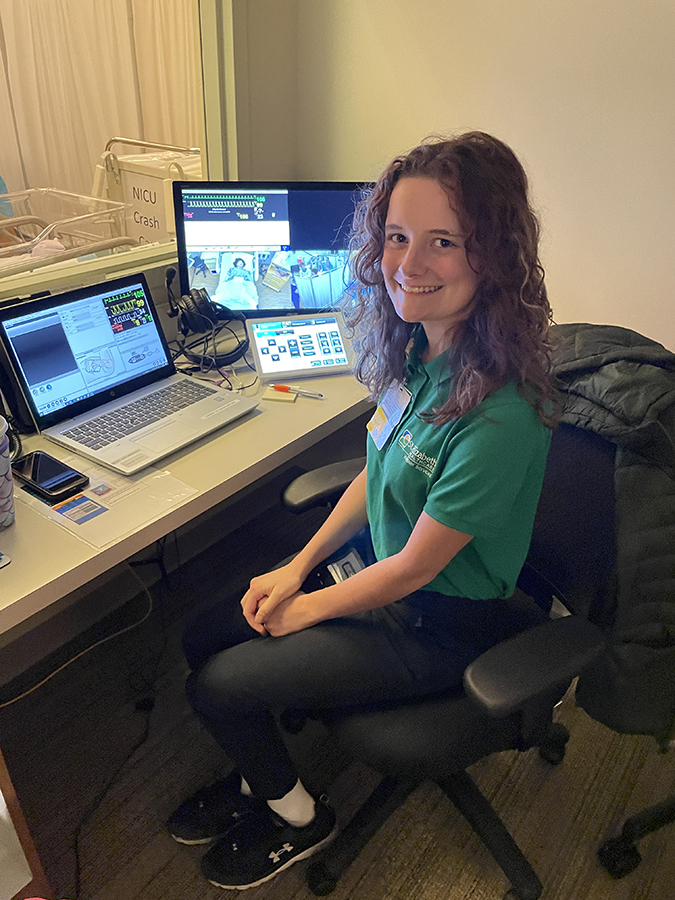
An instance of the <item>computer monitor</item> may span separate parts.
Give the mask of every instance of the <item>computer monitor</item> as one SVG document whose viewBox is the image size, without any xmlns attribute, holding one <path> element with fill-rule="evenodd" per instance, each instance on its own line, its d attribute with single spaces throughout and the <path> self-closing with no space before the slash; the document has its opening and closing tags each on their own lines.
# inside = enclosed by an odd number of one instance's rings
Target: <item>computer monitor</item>
<svg viewBox="0 0 675 900">
<path fill-rule="evenodd" d="M 183 295 L 193 288 L 204 288 L 215 303 L 240 311 L 248 318 L 277 314 L 281 310 L 288 312 L 339 307 L 349 282 L 348 243 L 356 204 L 363 194 L 363 187 L 351 182 L 226 182 L 194 181 L 173 183 L 180 286 Z"/>
</svg>

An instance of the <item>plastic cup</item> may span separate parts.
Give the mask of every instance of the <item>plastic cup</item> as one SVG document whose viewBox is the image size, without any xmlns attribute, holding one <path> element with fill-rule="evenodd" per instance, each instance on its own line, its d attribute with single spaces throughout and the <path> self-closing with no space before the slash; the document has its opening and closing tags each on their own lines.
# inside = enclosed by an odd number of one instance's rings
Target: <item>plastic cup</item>
<svg viewBox="0 0 675 900">
<path fill-rule="evenodd" d="M 9 438 L 7 434 L 7 421 L 0 415 L 0 531 L 14 523 L 15 517 L 12 472 L 9 451 Z"/>
</svg>

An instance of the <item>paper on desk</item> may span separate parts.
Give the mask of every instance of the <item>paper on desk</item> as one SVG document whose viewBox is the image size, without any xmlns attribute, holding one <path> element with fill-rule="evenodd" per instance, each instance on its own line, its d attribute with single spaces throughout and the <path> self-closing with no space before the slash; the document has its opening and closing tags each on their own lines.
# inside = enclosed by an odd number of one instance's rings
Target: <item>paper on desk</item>
<svg viewBox="0 0 675 900">
<path fill-rule="evenodd" d="M 83 468 L 81 457 L 70 456 L 62 461 L 89 476 L 90 482 L 86 490 L 51 507 L 16 486 L 15 498 L 26 504 L 70 531 L 82 540 L 99 549 L 110 546 L 131 532 L 166 512 L 198 491 L 165 471 L 150 467 L 133 476 L 124 476 L 92 463 Z M 17 510 L 17 523 L 21 513 Z"/>
</svg>

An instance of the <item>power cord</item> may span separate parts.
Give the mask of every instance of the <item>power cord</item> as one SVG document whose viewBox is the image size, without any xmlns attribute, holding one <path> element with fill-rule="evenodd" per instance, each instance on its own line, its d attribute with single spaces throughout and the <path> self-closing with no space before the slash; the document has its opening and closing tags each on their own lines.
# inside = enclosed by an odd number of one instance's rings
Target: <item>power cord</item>
<svg viewBox="0 0 675 900">
<path fill-rule="evenodd" d="M 220 349 L 218 338 L 223 332 L 227 332 L 241 346 L 243 342 L 228 322 L 217 323 L 204 317 L 210 327 L 205 332 L 196 336 L 189 342 L 178 336 L 168 344 L 172 350 L 172 358 L 175 363 L 182 356 L 197 371 L 204 373 L 219 371 L 223 368 L 223 360 L 229 355 Z"/>
<path fill-rule="evenodd" d="M 10 460 L 13 461 L 21 456 L 22 452 L 22 444 L 20 436 L 15 426 L 13 418 L 9 417 L 7 418 L 8 426 L 7 433 L 9 440 L 9 450 Z"/>
<path fill-rule="evenodd" d="M 181 373 L 197 377 L 204 376 L 214 384 L 235 391 L 241 391 L 254 387 L 258 381 L 258 374 L 256 369 L 245 354 L 242 358 L 245 364 L 256 376 L 250 383 L 244 384 L 232 365 L 229 372 L 225 371 L 225 367 L 217 364 L 218 353 L 215 339 L 222 330 L 227 330 L 236 338 L 236 334 L 226 323 L 214 327 L 213 332 L 196 338 L 188 344 L 177 339 L 171 342 L 168 346 L 176 345 L 176 349 L 172 349 L 172 358 L 175 363 L 182 355 L 188 365 L 177 363 L 177 368 Z M 214 380 L 208 376 L 217 373 L 221 376 L 223 380 Z M 208 352 L 209 340 L 214 348 L 212 353 Z M 233 378 L 238 382 L 238 386 L 233 386 Z M 201 344 L 201 352 L 196 350 Z"/>
<path fill-rule="evenodd" d="M 163 607 L 160 603 L 160 611 L 162 631 L 162 645 L 155 661 L 153 672 L 147 684 L 142 686 L 149 694 L 136 702 L 136 710 L 145 714 L 145 721 L 141 735 L 88 806 L 73 833 L 73 850 L 75 857 L 75 883 L 74 900 L 80 900 L 82 887 L 82 872 L 80 844 L 83 831 L 93 817 L 120 774 L 133 756 L 148 739 L 150 732 L 150 721 L 152 712 L 155 706 L 154 694 L 160 662 L 167 645 L 167 630 Z M 148 601 L 148 608 L 139 619 L 92 644 L 69 659 L 36 684 L 11 699 L 0 703 L 0 710 L 19 702 L 37 690 L 77 660 L 104 644 L 142 625 L 150 616 L 154 608 L 152 594 L 133 569 L 132 564 L 128 562 L 129 572 L 139 584 Z M 158 551 L 156 556 L 136 561 L 135 566 L 155 563 L 159 566 L 166 585 L 171 590 L 169 579 L 164 560 L 165 536 L 158 543 Z M 177 557 L 178 553 L 177 538 L 174 531 Z"/>
<path fill-rule="evenodd" d="M 121 635 L 136 628 L 148 619 L 153 609 L 153 599 L 148 589 L 130 566 L 131 573 L 141 586 L 148 599 L 148 609 L 139 620 L 97 641 L 84 649 L 55 669 L 35 685 L 15 697 L 0 704 L 1 710 L 25 698 L 41 687 L 66 668 L 79 659 L 96 648 Z"/>
<path fill-rule="evenodd" d="M 75 859 L 75 883 L 74 900 L 80 900 L 82 876 L 80 843 L 83 830 L 91 820 L 120 774 L 137 751 L 146 741 L 149 735 L 151 714 L 155 705 L 154 697 L 150 695 L 143 698 L 136 703 L 136 710 L 145 714 L 145 721 L 141 735 L 88 806 L 73 833 L 73 847 Z M 148 601 L 148 606 L 141 618 L 129 625 L 95 642 L 59 666 L 39 682 L 15 697 L 0 704 L 0 710 L 10 706 L 25 698 L 37 690 L 66 668 L 86 654 L 106 643 L 138 627 L 149 618 L 154 608 L 153 598 L 149 590 L 130 565 L 129 572 L 139 584 Z M 160 662 L 167 645 L 167 634 L 163 608 L 160 606 L 163 641 L 155 662 L 153 673 L 147 686 L 150 693 L 154 692 Z M 161 568 L 163 573 L 166 571 L 162 560 Z M 161 553 L 164 546 L 162 541 Z"/>
<path fill-rule="evenodd" d="M 151 718 L 155 705 L 154 695 L 160 662 L 167 646 L 167 632 L 163 604 L 159 604 L 162 630 L 162 644 L 154 662 L 153 671 L 148 684 L 143 686 L 148 691 L 147 695 L 136 702 L 135 707 L 136 711 L 145 714 L 143 729 L 140 735 L 101 789 L 89 804 L 73 832 L 73 850 L 75 859 L 74 886 L 74 900 L 82 900 L 82 858 L 81 841 L 84 830 L 91 821 L 120 775 L 137 752 L 149 738 Z M 146 620 L 152 611 L 152 595 L 132 568 L 132 574 L 142 586 L 150 601 L 150 606 L 145 616 L 131 627 L 136 627 Z M 166 570 L 162 559 L 161 569 L 164 573 Z M 163 538 L 160 554 L 163 554 L 164 544 Z M 154 558 L 146 562 L 157 562 Z M 117 634 L 122 634 L 127 628 Z"/>
<path fill-rule="evenodd" d="M 162 577 L 168 586 L 171 587 L 168 573 L 164 559 L 164 554 L 167 535 L 165 535 L 156 542 L 157 551 L 155 555 L 138 560 L 128 560 L 128 565 L 133 568 L 145 565 L 154 564 L 158 565 Z M 173 532 L 175 546 L 178 555 L 178 547 L 176 533 Z"/>
</svg>

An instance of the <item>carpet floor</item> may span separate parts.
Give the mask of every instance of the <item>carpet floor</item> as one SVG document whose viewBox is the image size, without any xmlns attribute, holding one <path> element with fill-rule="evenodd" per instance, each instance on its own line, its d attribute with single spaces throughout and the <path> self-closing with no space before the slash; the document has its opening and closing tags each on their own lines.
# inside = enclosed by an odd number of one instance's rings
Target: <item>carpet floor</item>
<svg viewBox="0 0 675 900">
<path fill-rule="evenodd" d="M 105 900 L 214 900 L 225 893 L 207 883 L 198 872 L 202 849 L 178 845 L 165 833 L 164 822 L 175 806 L 195 789 L 229 769 L 229 762 L 193 716 L 182 693 L 187 668 L 179 647 L 184 616 L 208 597 L 243 586 L 264 560 L 284 558 L 320 519 L 299 520 L 280 510 L 260 518 L 155 586 L 153 613 L 139 626 L 82 657 L 30 696 L 0 712 L 0 744 L 46 871 L 58 896 Z M 661 756 L 651 738 L 615 735 L 576 708 L 570 692 L 558 710 L 558 717 L 573 733 L 564 762 L 555 768 L 541 760 L 536 752 L 498 754 L 472 767 L 471 774 L 496 808 L 545 885 L 543 900 L 670 900 L 675 894 L 675 825 L 667 826 L 639 843 L 644 862 L 625 879 L 614 881 L 598 864 L 595 851 L 604 838 L 615 834 L 625 818 L 675 791 L 675 754 Z M 491 900 L 503 897 L 508 886 L 499 868 L 438 786 L 423 784 L 379 831 L 341 880 L 332 897 L 339 900 Z M 318 723 L 312 723 L 299 735 L 288 739 L 308 787 L 328 793 L 342 823 L 347 821 L 377 782 L 378 775 L 347 756 Z M 258 900 L 308 900 L 313 896 L 304 884 L 305 862 L 251 893 Z M 143 592 L 122 610 L 122 625 L 140 618 L 148 602 Z"/>
</svg>

